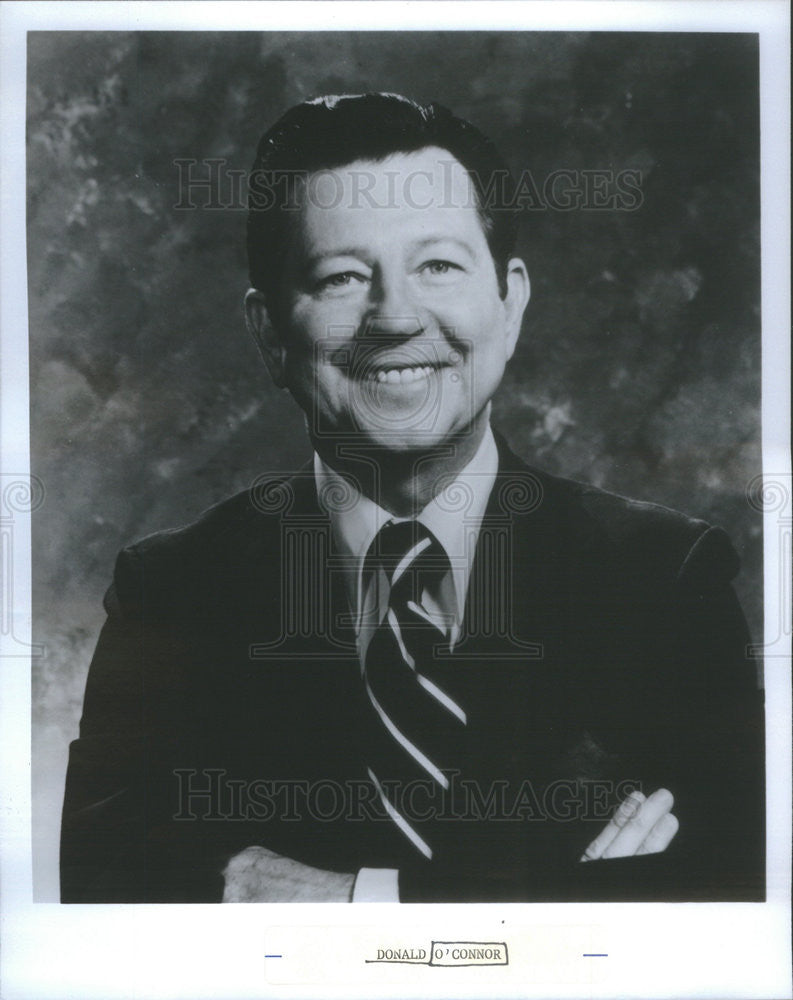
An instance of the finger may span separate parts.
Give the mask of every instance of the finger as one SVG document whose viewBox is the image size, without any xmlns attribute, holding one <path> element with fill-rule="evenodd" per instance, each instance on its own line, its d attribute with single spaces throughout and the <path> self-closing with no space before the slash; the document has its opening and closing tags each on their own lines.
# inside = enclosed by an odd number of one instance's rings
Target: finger
<svg viewBox="0 0 793 1000">
<path fill-rule="evenodd" d="M 637 855 L 663 852 L 669 845 L 679 829 L 679 823 L 676 817 L 671 813 L 665 813 L 658 821 L 636 851 Z"/>
<path fill-rule="evenodd" d="M 661 817 L 670 812 L 674 802 L 672 794 L 666 789 L 659 789 L 647 798 L 633 817 L 629 819 L 617 836 L 608 846 L 602 856 L 606 858 L 625 857 L 634 855 L 647 836 Z"/>
<path fill-rule="evenodd" d="M 585 851 L 580 860 L 584 861 L 595 860 L 603 856 L 604 852 L 617 836 L 625 825 L 638 811 L 646 800 L 642 792 L 635 790 L 629 794 L 617 808 L 612 818 L 597 837 L 592 841 Z"/>
</svg>

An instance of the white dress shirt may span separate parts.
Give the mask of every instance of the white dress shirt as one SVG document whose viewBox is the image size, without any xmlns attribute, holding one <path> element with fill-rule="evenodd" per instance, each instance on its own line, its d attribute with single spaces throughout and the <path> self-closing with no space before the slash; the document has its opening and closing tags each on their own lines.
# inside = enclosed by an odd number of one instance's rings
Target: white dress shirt
<svg viewBox="0 0 793 1000">
<path fill-rule="evenodd" d="M 448 636 L 453 647 L 461 632 L 468 586 L 481 524 L 498 470 L 498 452 L 489 423 L 477 450 L 470 463 L 425 506 L 416 519 L 429 529 L 445 550 L 451 568 L 433 590 L 425 589 L 421 602 L 423 609 Z M 329 515 L 354 622 L 362 671 L 368 645 L 377 626 L 387 614 L 389 595 L 388 579 L 381 566 L 364 575 L 364 560 L 371 544 L 379 530 L 390 521 L 397 522 L 411 519 L 395 517 L 357 489 L 315 454 L 314 471 L 320 505 Z M 389 869 L 364 869 L 357 874 L 353 895 L 353 902 L 398 901 L 397 871 Z"/>
</svg>

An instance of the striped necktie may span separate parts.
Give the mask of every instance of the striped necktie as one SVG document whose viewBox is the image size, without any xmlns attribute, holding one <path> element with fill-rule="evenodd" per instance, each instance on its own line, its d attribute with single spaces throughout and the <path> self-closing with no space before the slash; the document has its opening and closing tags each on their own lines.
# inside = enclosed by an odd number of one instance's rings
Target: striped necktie
<svg viewBox="0 0 793 1000">
<path fill-rule="evenodd" d="M 448 628 L 439 627 L 426 613 L 421 601 L 425 588 L 436 586 L 451 567 L 444 549 L 427 528 L 415 521 L 386 524 L 375 538 L 367 556 L 367 565 L 383 567 L 390 587 L 387 611 L 372 637 L 365 656 L 364 682 L 372 713 L 371 740 L 368 749 L 368 772 L 385 810 L 410 844 L 427 859 L 435 857 L 438 839 L 432 819 L 410 807 L 412 783 L 422 782 L 426 792 L 429 781 L 437 808 L 450 783 L 444 771 L 459 763 L 459 745 L 467 720 L 465 711 L 437 681 L 449 654 Z"/>
</svg>

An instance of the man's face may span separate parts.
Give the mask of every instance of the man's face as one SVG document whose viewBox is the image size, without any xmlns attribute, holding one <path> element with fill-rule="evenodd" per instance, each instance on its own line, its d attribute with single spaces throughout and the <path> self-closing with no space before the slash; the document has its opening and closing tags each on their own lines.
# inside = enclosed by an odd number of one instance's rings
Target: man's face
<svg viewBox="0 0 793 1000">
<path fill-rule="evenodd" d="M 429 148 L 411 154 L 396 154 L 381 163 L 362 161 L 314 175 L 302 191 L 302 206 L 294 219 L 283 274 L 277 330 L 271 330 L 265 353 L 276 381 L 288 387 L 307 415 L 314 444 L 325 454 L 345 441 L 398 453 L 429 450 L 449 441 L 481 436 L 490 401 L 514 348 L 529 287 L 522 262 L 510 261 L 507 298 L 500 298 L 495 266 L 476 208 L 471 182 L 464 168 L 445 150 Z"/>
</svg>

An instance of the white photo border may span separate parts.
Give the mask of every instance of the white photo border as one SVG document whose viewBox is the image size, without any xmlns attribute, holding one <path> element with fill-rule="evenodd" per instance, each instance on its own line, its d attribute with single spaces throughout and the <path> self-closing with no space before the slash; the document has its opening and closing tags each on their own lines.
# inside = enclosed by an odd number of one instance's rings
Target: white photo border
<svg viewBox="0 0 793 1000">
<path fill-rule="evenodd" d="M 767 671 L 767 902 L 754 904 L 561 904 L 372 905 L 368 906 L 267 904 L 225 907 L 188 905 L 64 906 L 32 902 L 30 759 L 30 659 L 23 654 L 31 639 L 30 516 L 18 513 L 13 524 L 13 562 L 4 563 L 4 584 L 13 597 L 12 634 L 3 634 L 0 772 L 3 776 L 2 846 L 2 990 L 6 998 L 248 997 L 494 996 L 537 997 L 784 997 L 790 995 L 790 846 L 791 842 L 790 633 L 780 582 L 790 570 L 789 529 L 780 546 L 779 513 L 768 511 L 765 528 L 766 647 L 773 646 L 774 668 Z M 1 376 L 0 447 L 3 482 L 29 482 L 27 288 L 25 257 L 25 184 L 26 32 L 30 30 L 298 30 L 310 24 L 312 30 L 589 30 L 758 32 L 760 41 L 762 204 L 763 469 L 769 483 L 780 482 L 790 502 L 789 406 L 789 6 L 783 2 L 566 2 L 342 2 L 330 3 L 104 3 L 3 3 L 0 9 L 2 136 Z M 497 975 L 489 970 L 366 966 L 363 960 L 379 942 L 398 943 L 406 938 L 500 941 L 523 945 L 528 958 Z M 609 965 L 567 966 L 564 955 L 602 952 L 611 955 Z M 293 947 L 293 964 L 275 966 L 265 955 Z"/>
</svg>

